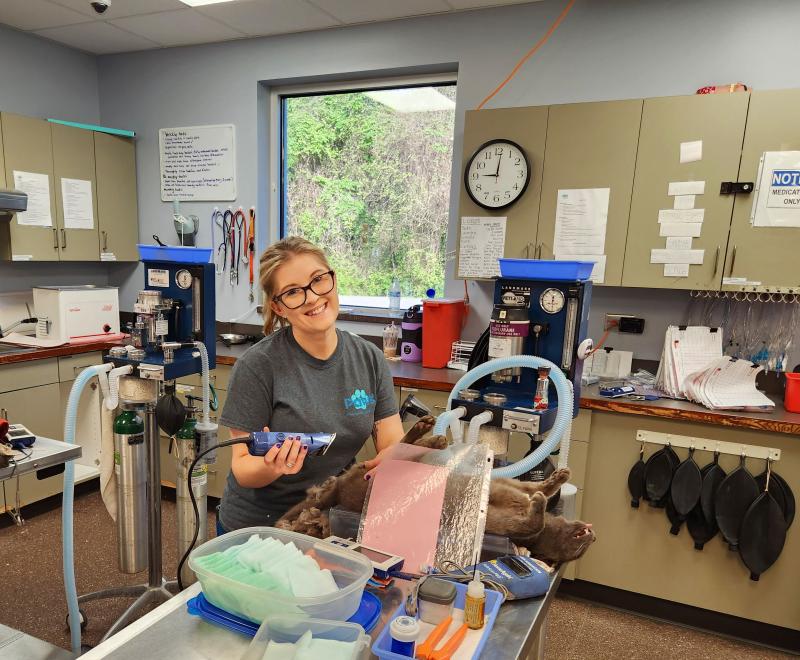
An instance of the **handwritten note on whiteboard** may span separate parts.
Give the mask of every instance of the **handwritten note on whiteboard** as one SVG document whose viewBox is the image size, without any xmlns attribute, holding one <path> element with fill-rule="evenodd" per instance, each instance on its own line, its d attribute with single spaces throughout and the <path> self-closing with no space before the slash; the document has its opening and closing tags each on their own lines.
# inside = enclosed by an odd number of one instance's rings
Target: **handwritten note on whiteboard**
<svg viewBox="0 0 800 660">
<path fill-rule="evenodd" d="M 498 277 L 500 275 L 498 260 L 504 253 L 506 222 L 506 217 L 462 217 L 459 250 L 458 277 L 471 278 L 481 277 L 486 278 Z"/>
<path fill-rule="evenodd" d="M 159 129 L 159 145 L 161 176 L 161 201 L 181 200 L 210 201 L 232 201 L 236 199 L 235 139 L 235 127 L 229 124 Z"/>
</svg>

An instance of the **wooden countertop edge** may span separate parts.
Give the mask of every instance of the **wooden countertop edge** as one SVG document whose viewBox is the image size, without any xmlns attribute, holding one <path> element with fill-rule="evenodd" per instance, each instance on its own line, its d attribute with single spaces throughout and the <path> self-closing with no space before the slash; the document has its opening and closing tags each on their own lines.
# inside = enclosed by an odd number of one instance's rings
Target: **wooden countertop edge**
<svg viewBox="0 0 800 660">
<path fill-rule="evenodd" d="M 221 355 L 216 355 L 216 363 L 225 365 L 232 366 L 236 363 L 237 358 L 233 356 Z"/>
<path fill-rule="evenodd" d="M 115 346 L 120 344 L 117 342 L 95 342 L 97 343 L 86 344 L 68 345 L 50 348 L 36 348 L 29 351 L 24 351 L 4 355 L 0 355 L 0 365 L 67 356 L 98 351 L 106 351 Z"/>
<path fill-rule="evenodd" d="M 761 418 L 749 417 L 702 410 L 689 410 L 650 405 L 640 402 L 623 402 L 615 400 L 603 400 L 592 398 L 581 398 L 580 407 L 586 409 L 643 416 L 690 421 L 729 427 L 744 428 L 794 435 L 800 434 L 800 424 Z"/>
</svg>

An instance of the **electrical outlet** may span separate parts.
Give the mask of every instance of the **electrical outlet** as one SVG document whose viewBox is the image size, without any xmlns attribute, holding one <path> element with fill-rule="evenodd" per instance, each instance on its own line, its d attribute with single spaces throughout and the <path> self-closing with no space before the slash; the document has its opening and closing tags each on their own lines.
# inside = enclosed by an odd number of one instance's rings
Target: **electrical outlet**
<svg viewBox="0 0 800 660">
<path fill-rule="evenodd" d="M 644 330 L 645 319 L 631 315 L 617 314 L 605 314 L 604 331 L 616 331 L 622 333 L 642 334 Z"/>
</svg>

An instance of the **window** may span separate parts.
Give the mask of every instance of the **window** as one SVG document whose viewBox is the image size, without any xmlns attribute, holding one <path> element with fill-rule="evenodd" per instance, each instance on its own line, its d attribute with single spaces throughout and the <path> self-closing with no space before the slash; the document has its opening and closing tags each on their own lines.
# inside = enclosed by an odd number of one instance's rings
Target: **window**
<svg viewBox="0 0 800 660">
<path fill-rule="evenodd" d="M 444 271 L 451 177 L 456 87 L 454 82 L 423 86 L 386 87 L 281 96 L 282 138 L 281 235 L 301 235 L 324 247 L 336 272 L 342 303 L 386 308 L 388 291 L 396 277 L 401 289 L 403 307 L 414 303 L 432 286 L 441 295 L 444 289 Z"/>
</svg>

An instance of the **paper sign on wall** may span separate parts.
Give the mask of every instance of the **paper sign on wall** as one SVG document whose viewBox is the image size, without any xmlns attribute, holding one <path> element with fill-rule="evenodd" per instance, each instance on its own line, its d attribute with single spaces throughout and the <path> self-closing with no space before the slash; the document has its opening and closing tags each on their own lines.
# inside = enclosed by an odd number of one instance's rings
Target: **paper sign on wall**
<svg viewBox="0 0 800 660">
<path fill-rule="evenodd" d="M 687 163 L 699 161 L 702 159 L 702 140 L 686 142 L 680 143 L 680 163 Z"/>
<path fill-rule="evenodd" d="M 668 237 L 666 240 L 666 249 L 671 250 L 690 250 L 692 245 L 692 237 Z"/>
<path fill-rule="evenodd" d="M 94 229 L 92 189 L 91 181 L 77 179 L 61 178 L 61 185 L 64 225 L 65 229 Z"/>
<path fill-rule="evenodd" d="M 651 249 L 651 257 L 650 262 L 653 264 L 692 264 L 699 265 L 703 263 L 704 255 L 704 250 L 680 250 L 658 249 Z"/>
<path fill-rule="evenodd" d="M 680 222 L 678 223 L 661 223 L 659 235 L 663 237 L 678 236 L 685 236 L 698 237 L 701 235 L 702 225 L 701 223 L 686 223 Z"/>
<path fill-rule="evenodd" d="M 688 277 L 689 273 L 689 264 L 664 264 L 664 277 Z"/>
<path fill-rule="evenodd" d="M 231 124 L 159 129 L 159 146 L 161 177 L 161 201 L 181 200 L 206 201 L 232 201 L 236 199 L 235 127 Z"/>
<path fill-rule="evenodd" d="M 751 216 L 751 221 L 754 227 L 800 227 L 800 151 L 786 151 L 782 152 L 765 152 L 761 158 Z"/>
<path fill-rule="evenodd" d="M 701 223 L 704 219 L 704 209 L 679 210 L 671 209 L 661 209 L 658 215 L 658 222 L 663 223 L 677 223 L 681 222 L 692 223 Z"/>
<path fill-rule="evenodd" d="M 556 259 L 586 261 L 595 262 L 590 279 L 595 283 L 600 284 L 604 282 L 605 267 L 606 263 L 605 244 L 610 192 L 610 188 L 595 188 L 593 189 L 558 189 L 557 194 L 556 219 L 553 252 Z"/>
<path fill-rule="evenodd" d="M 670 182 L 668 188 L 668 196 L 679 195 L 699 195 L 704 194 L 705 181 L 686 181 L 684 182 Z"/>
<path fill-rule="evenodd" d="M 504 256 L 506 217 L 462 217 L 460 235 L 458 277 L 471 278 L 487 278 L 498 277 L 500 273 L 498 259 Z"/>
<path fill-rule="evenodd" d="M 694 209 L 696 196 L 694 195 L 677 195 L 673 197 L 673 208 L 677 210 L 681 210 Z"/>
<path fill-rule="evenodd" d="M 16 218 L 19 225 L 29 226 L 52 227 L 51 202 L 49 184 L 49 175 L 36 173 L 13 170 L 14 187 L 28 195 L 26 212 L 16 212 Z"/>
</svg>

